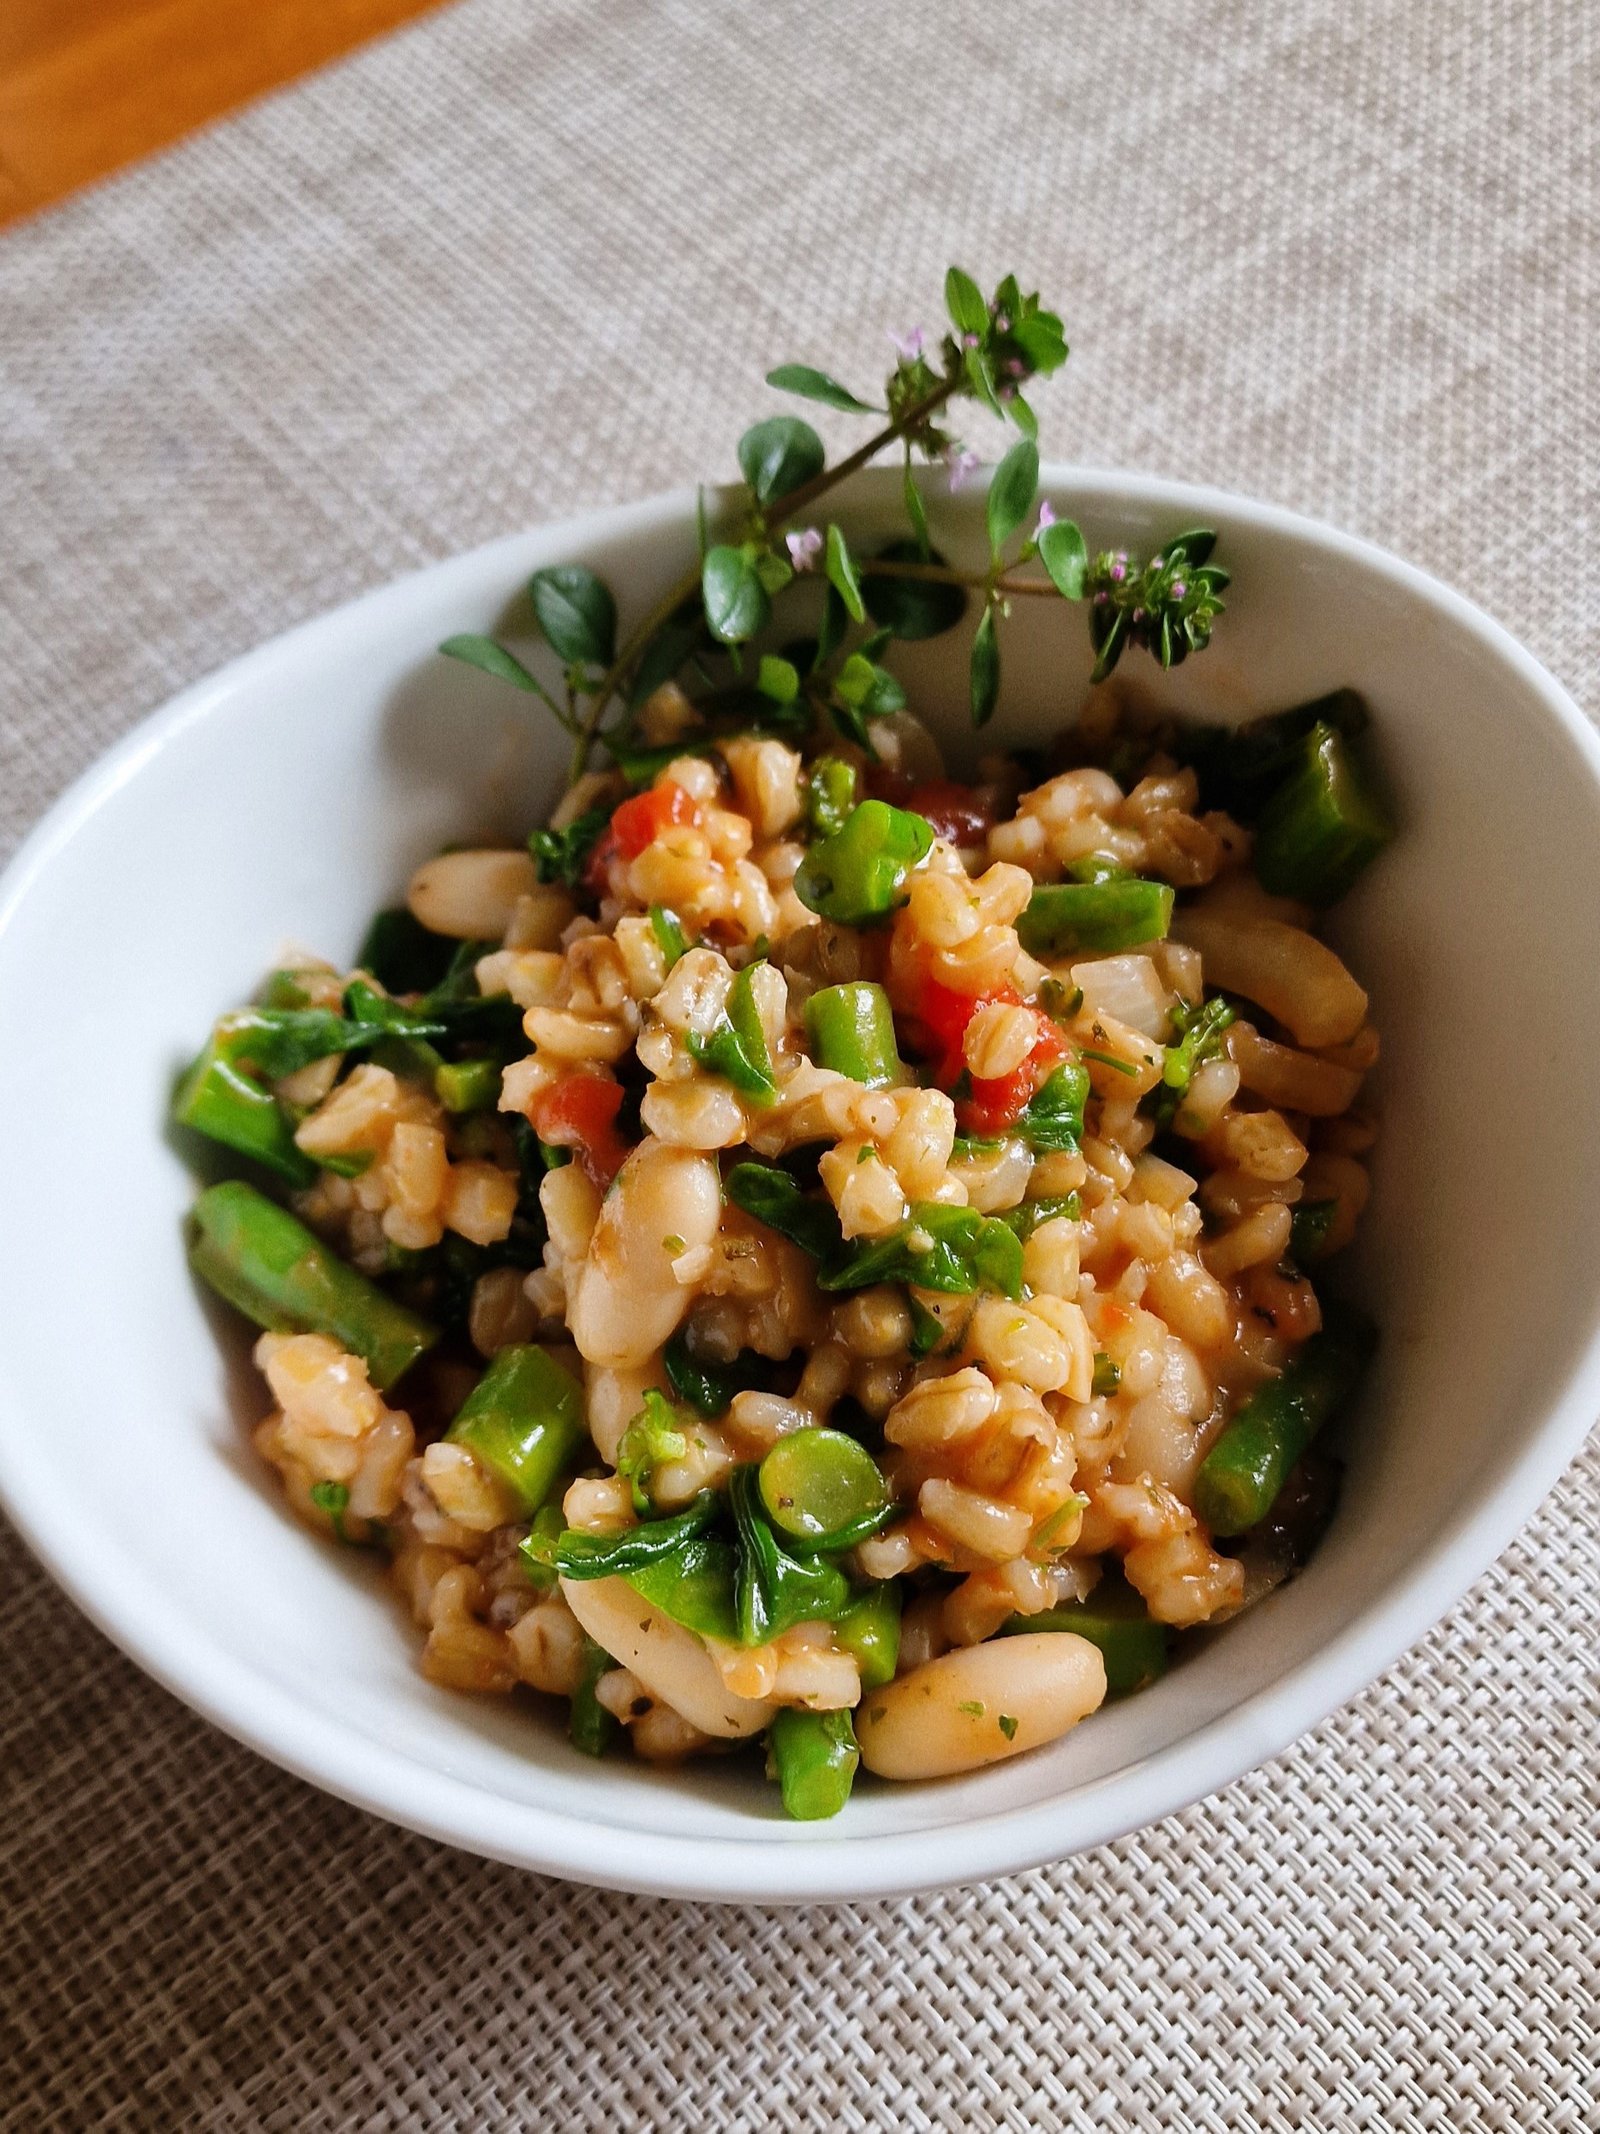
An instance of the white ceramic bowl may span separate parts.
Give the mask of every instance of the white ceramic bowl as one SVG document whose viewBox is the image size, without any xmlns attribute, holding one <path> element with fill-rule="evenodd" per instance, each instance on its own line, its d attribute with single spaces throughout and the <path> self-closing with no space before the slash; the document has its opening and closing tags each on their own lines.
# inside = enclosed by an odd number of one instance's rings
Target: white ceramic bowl
<svg viewBox="0 0 1600 2134">
<path fill-rule="evenodd" d="M 1567 696 L 1499 627 L 1450 592 L 1372 548 L 1258 504 L 1152 481 L 1049 470 L 1046 492 L 1099 542 L 1152 543 L 1196 520 L 1216 524 L 1235 583 L 1213 649 L 1164 681 L 1141 659 L 1133 672 L 1178 707 L 1231 718 L 1351 683 L 1368 693 L 1405 834 L 1339 914 L 1339 940 L 1375 999 L 1386 1127 L 1364 1239 L 1345 1276 L 1382 1318 L 1386 1342 L 1350 1438 L 1341 1513 L 1307 1572 L 1142 1695 L 1105 1711 L 1057 1746 L 965 1779 L 908 1789 L 865 1784 L 835 1823 L 790 1825 L 756 1777 L 714 1764 L 666 1776 L 622 1757 L 592 1765 L 530 1704 L 473 1700 L 432 1689 L 415 1670 L 415 1636 L 370 1570 L 296 1526 L 242 1435 L 262 1403 L 186 1273 L 179 1234 L 193 1182 L 161 1131 L 170 1080 L 219 1010 L 245 996 L 287 941 L 350 956 L 368 915 L 434 846 L 467 833 L 524 831 L 560 789 L 561 738 L 514 694 L 432 654 L 449 632 L 494 627 L 532 568 L 579 556 L 606 572 L 637 612 L 692 556 L 692 500 L 680 495 L 550 526 L 432 568 L 290 633 L 187 692 L 129 736 L 54 809 L 15 860 L 0 898 L 0 1298 L 0 1485 L 20 1528 L 69 1593 L 136 1661 L 224 1728 L 315 1783 L 397 1821 L 497 1858 L 596 1883 L 712 1899 L 860 1898 L 993 1875 L 1061 1856 L 1167 1813 L 1270 1756 L 1373 1678 L 1488 1566 L 1564 1466 L 1600 1404 L 1600 1285 L 1589 1210 L 1600 1188 L 1600 997 L 1586 932 L 1600 908 L 1600 747 Z M 1085 694 L 1083 618 L 1023 602 L 1005 641 L 1005 707 L 986 743 L 1045 738 Z M 950 638 L 905 649 L 899 668 L 958 760 L 966 754 L 964 646 Z M 845 523 L 868 533 L 889 522 L 895 478 L 868 477 L 851 491 Z M 954 506 L 970 545 L 979 504 Z"/>
</svg>

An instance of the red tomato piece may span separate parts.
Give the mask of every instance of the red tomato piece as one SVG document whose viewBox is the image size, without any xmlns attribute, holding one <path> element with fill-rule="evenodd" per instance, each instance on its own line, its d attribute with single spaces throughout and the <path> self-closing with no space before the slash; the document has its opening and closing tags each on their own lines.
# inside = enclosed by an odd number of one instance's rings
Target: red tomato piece
<svg viewBox="0 0 1600 2134">
<path fill-rule="evenodd" d="M 610 828 L 618 852 L 627 860 L 635 859 L 670 826 L 693 825 L 701 819 L 699 807 L 690 794 L 680 786 L 670 781 L 655 786 L 624 801 L 615 811 Z"/>
<path fill-rule="evenodd" d="M 591 852 L 584 874 L 585 885 L 596 897 L 606 894 L 609 862 L 616 856 L 632 861 L 672 825 L 694 825 L 700 821 L 700 808 L 691 795 L 677 783 L 669 781 L 633 796 L 620 804 Z"/>
<path fill-rule="evenodd" d="M 596 1074 L 577 1073 L 554 1084 L 536 1099 L 531 1122 L 541 1142 L 573 1149 L 586 1172 L 601 1190 L 608 1187 L 630 1151 L 614 1124 L 624 1096 L 619 1083 Z"/>
</svg>

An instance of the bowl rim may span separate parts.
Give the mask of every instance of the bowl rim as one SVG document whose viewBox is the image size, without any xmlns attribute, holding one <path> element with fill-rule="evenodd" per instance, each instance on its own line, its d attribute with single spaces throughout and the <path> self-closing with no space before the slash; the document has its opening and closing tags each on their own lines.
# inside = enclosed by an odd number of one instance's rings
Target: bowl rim
<svg viewBox="0 0 1600 2134">
<path fill-rule="evenodd" d="M 1490 1498 L 1444 1527 L 1408 1571 L 1298 1668 L 1160 1753 L 1072 1791 L 1070 1831 L 1061 1829 L 1062 1797 L 890 1836 L 774 1838 L 775 1827 L 741 1839 L 649 1832 L 625 1871 L 618 1868 L 614 1825 L 496 1796 L 344 1726 L 220 1649 L 130 1563 L 108 1580 L 104 1556 L 39 1470 L 0 1459 L 0 1500 L 34 1555 L 86 1616 L 146 1673 L 229 1735 L 311 1784 L 404 1827 L 508 1864 L 642 1895 L 734 1902 L 868 1901 L 1020 1872 L 1116 1838 L 1186 1807 L 1265 1762 L 1370 1684 L 1444 1615 L 1500 1554 L 1581 1448 L 1600 1403 L 1600 1329 L 1596 1329 Z M 605 537 L 692 525 L 697 491 L 683 488 L 548 521 L 421 567 L 312 617 L 239 656 L 149 714 L 74 780 L 26 836 L 0 878 L 0 942 L 20 923 L 32 890 L 60 851 L 158 755 L 230 697 L 335 626 L 401 612 L 417 581 L 479 583 L 501 560 L 514 570 L 531 540 L 558 536 L 575 551 Z M 1041 469 L 1041 489 L 1091 508 L 1148 505 L 1292 540 L 1358 565 L 1415 597 L 1508 668 L 1576 748 L 1600 789 L 1600 738 L 1566 691 L 1498 622 L 1449 586 L 1376 545 L 1312 518 L 1216 488 L 1048 461 Z"/>
</svg>

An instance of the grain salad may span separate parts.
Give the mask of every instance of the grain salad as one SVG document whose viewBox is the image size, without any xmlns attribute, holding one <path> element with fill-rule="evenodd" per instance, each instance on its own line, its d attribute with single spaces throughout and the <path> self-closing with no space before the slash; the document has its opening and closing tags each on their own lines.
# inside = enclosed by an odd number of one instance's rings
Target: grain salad
<svg viewBox="0 0 1600 2134">
<path fill-rule="evenodd" d="M 808 364 L 781 364 L 768 386 L 882 426 L 838 462 L 798 416 L 766 416 L 738 440 L 739 485 L 699 498 L 694 561 L 643 613 L 581 561 L 544 566 L 526 589 L 531 653 L 470 633 L 439 647 L 552 717 L 572 740 L 569 790 L 527 845 L 429 857 L 345 969 L 296 955 L 217 1028 L 176 1092 L 177 1122 L 231 1151 L 247 1171 L 200 1194 L 189 1239 L 195 1272 L 262 1330 L 254 1352 L 272 1400 L 254 1440 L 299 1515 L 339 1543 L 379 1554 L 422 1635 L 421 1668 L 442 1689 L 562 1700 L 574 1747 L 666 1763 L 755 1743 L 791 1817 L 838 1813 L 858 1776 L 927 1781 L 1026 1753 L 1162 1676 L 1177 1649 L 1258 1601 L 1303 1562 L 1333 1510 L 1338 1470 L 1320 1433 L 1354 1393 L 1375 1335 L 1322 1281 L 1362 1218 L 1375 1125 L 1361 1092 L 1379 1051 L 1365 992 L 1320 927 L 1391 834 L 1366 758 L 1366 706 L 1347 689 L 1228 730 L 1160 717 L 1118 671 L 1130 655 L 1170 672 L 1209 646 L 1229 581 L 1212 527 L 1177 529 L 1147 553 L 1092 545 L 1043 493 L 1031 389 L 1067 362 L 1062 319 L 1008 275 L 989 294 L 952 266 L 941 330 L 895 332 L 896 363 L 872 399 Z M 972 726 L 995 715 L 1013 609 L 1038 604 L 1087 621 L 1088 699 L 1045 750 L 983 756 L 957 780 L 888 659 L 892 645 L 961 634 Z M 903 531 L 860 546 L 822 501 L 883 450 L 900 459 Z M 977 463 L 951 425 L 985 410 L 1016 434 L 968 509 L 948 501 Z"/>
<path fill-rule="evenodd" d="M 1338 1470 L 1318 1434 L 1354 1389 L 1373 1336 L 1322 1277 L 1361 1219 L 1376 1125 L 1362 1087 L 1379 1051 L 1362 984 L 1321 936 L 1322 917 L 1387 835 L 1362 766 L 1364 709 L 1349 691 L 1227 731 L 1158 719 L 1129 692 L 1102 691 L 1046 756 L 987 756 L 960 782 L 909 708 L 869 717 L 858 730 L 717 732 L 674 680 L 636 712 L 637 761 L 583 774 L 527 849 L 451 849 L 418 868 L 403 906 L 379 914 L 351 970 L 294 956 L 217 1029 L 178 1090 L 177 1118 L 246 1160 L 194 1208 L 194 1267 L 262 1330 L 254 1350 L 271 1402 L 253 1437 L 296 1513 L 335 1542 L 379 1555 L 419 1631 L 424 1675 L 450 1691 L 562 1700 L 575 1747 L 665 1762 L 757 1744 L 791 1815 L 835 1813 L 858 1772 L 922 1781 L 1025 1753 L 1160 1677 L 1188 1636 L 1228 1621 L 1302 1564 L 1332 1510 Z"/>
</svg>

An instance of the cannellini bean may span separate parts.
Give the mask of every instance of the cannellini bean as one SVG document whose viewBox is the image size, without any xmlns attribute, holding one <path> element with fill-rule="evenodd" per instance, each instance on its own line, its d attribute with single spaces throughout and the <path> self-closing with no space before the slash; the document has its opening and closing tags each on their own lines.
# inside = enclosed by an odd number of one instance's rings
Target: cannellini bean
<svg viewBox="0 0 1600 2134">
<path fill-rule="evenodd" d="M 1365 1021 L 1368 997 L 1333 951 L 1301 928 L 1270 919 L 1242 921 L 1210 911 L 1180 910 L 1173 919 L 1173 934 L 1202 953 L 1208 983 L 1256 1002 L 1287 1027 L 1298 1045 L 1311 1048 L 1341 1044 L 1355 1036 Z"/>
<path fill-rule="evenodd" d="M 561 1578 L 560 1585 L 568 1607 L 589 1636 L 634 1673 L 646 1688 L 704 1734 L 723 1739 L 745 1738 L 763 1729 L 774 1708 L 770 1700 L 741 1697 L 730 1691 L 702 1641 L 648 1602 L 620 1577 L 588 1582 Z"/>
<path fill-rule="evenodd" d="M 1036 1633 L 998 1639 L 941 1655 L 866 1696 L 858 1712 L 857 1733 L 863 1764 L 880 1777 L 919 1781 L 972 1770 L 1058 1739 L 1100 1706 L 1106 1691 L 1105 1667 L 1097 1647 L 1071 1633 Z"/>
<path fill-rule="evenodd" d="M 526 850 L 467 850 L 439 855 L 415 871 L 408 888 L 407 902 L 413 916 L 430 931 L 465 940 L 502 940 L 523 896 L 532 896 L 540 887 L 536 866 Z"/>
<path fill-rule="evenodd" d="M 1227 1050 L 1239 1068 L 1241 1085 L 1275 1107 L 1325 1118 L 1342 1114 L 1354 1100 L 1360 1088 L 1362 1075 L 1352 1068 L 1266 1040 L 1249 1023 L 1239 1022 L 1227 1034 Z"/>
<path fill-rule="evenodd" d="M 659 1357 L 653 1357 L 642 1366 L 617 1369 L 593 1363 L 584 1366 L 585 1408 L 590 1433 L 602 1458 L 613 1465 L 622 1435 L 644 1406 L 644 1394 L 651 1389 L 665 1394 L 668 1390 L 664 1370 Z"/>
<path fill-rule="evenodd" d="M 717 1237 L 721 1211 L 720 1177 L 715 1163 L 708 1156 L 646 1140 L 629 1156 L 601 1207 L 589 1250 L 573 1281 L 568 1317 L 571 1336 L 587 1361 L 620 1366 L 642 1363 L 672 1335 L 692 1300 L 692 1288 L 679 1283 L 673 1263 L 687 1251 L 711 1245 Z"/>
</svg>

